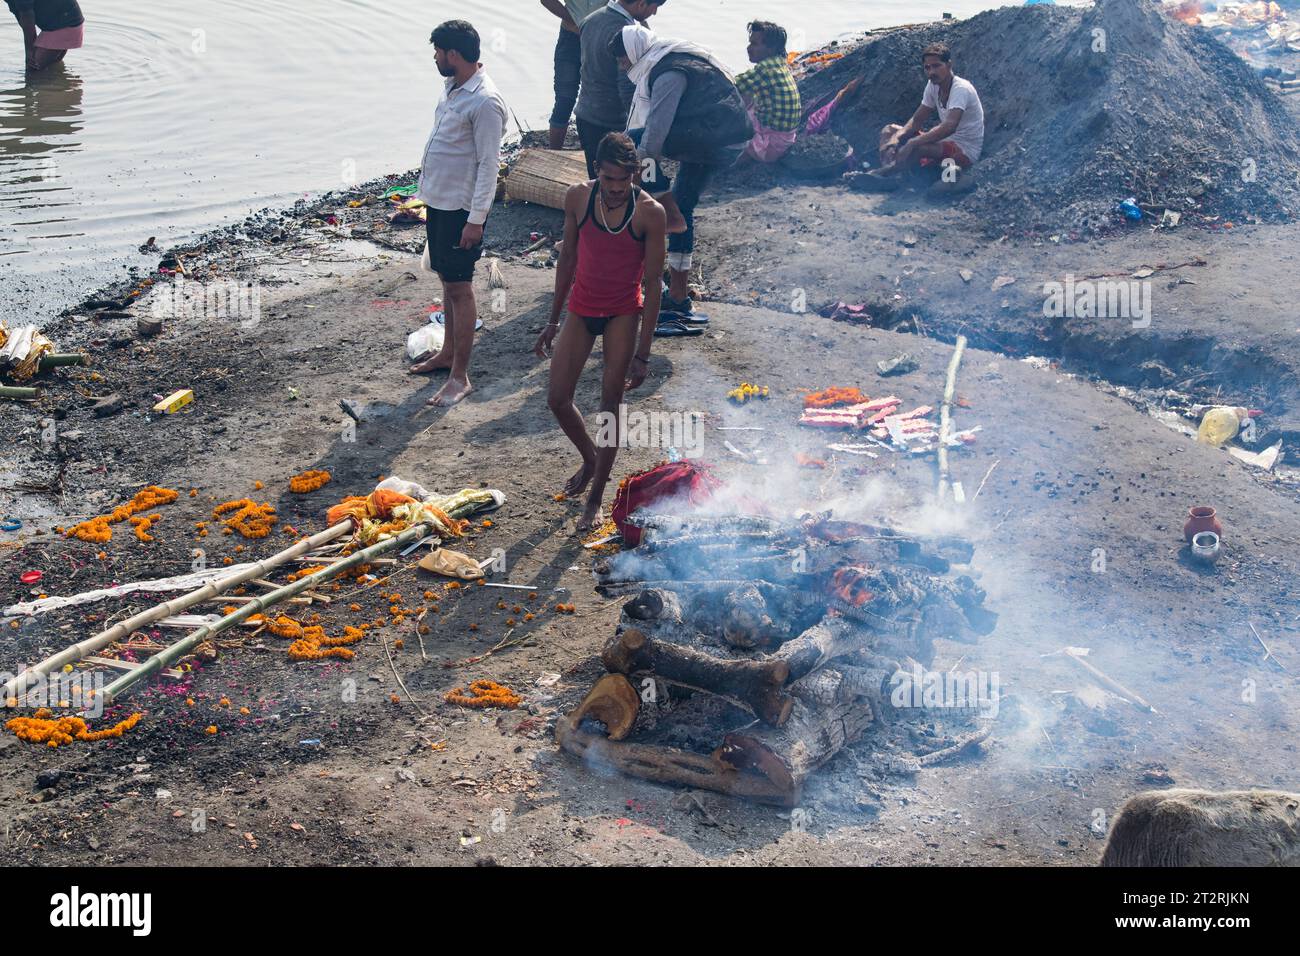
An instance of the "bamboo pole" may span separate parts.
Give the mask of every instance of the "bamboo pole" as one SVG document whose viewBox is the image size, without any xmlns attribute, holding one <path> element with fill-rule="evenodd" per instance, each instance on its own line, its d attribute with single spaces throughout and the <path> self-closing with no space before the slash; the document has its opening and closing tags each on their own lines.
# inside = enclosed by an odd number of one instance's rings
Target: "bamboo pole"
<svg viewBox="0 0 1300 956">
<path fill-rule="evenodd" d="M 184 657 L 203 641 L 241 623 L 251 616 L 301 592 L 324 582 L 351 567 L 366 563 L 372 557 L 419 539 L 434 530 L 431 522 L 422 522 L 409 528 L 398 535 L 356 552 L 340 562 L 260 597 L 213 624 L 204 626 L 150 658 L 132 671 L 109 684 L 99 695 L 98 702 L 106 706 L 137 683 Z"/>
<path fill-rule="evenodd" d="M 954 396 L 957 371 L 968 340 L 964 335 L 958 335 L 955 344 L 955 348 L 948 367 L 945 389 L 941 408 L 938 451 L 939 479 L 938 495 L 941 501 L 945 499 L 949 488 L 948 441 L 951 425 L 951 415 L 950 411 Z"/>
<path fill-rule="evenodd" d="M 0 398 L 23 399 L 34 399 L 39 398 L 39 390 L 34 387 L 28 387 L 0 385 Z"/>
<path fill-rule="evenodd" d="M 80 365 L 87 365 L 87 356 L 82 353 L 48 353 L 40 357 L 38 364 L 38 370 L 42 372 L 58 367 Z"/>
<path fill-rule="evenodd" d="M 1159 713 L 1152 705 L 1139 695 L 1109 676 L 1078 654 L 1068 649 L 1063 652 L 1067 657 L 1086 671 L 1102 686 L 1128 701 L 1139 709 L 1155 714 Z"/>
<path fill-rule="evenodd" d="M 351 520 L 345 520 L 253 565 L 247 569 L 213 581 L 199 589 L 150 608 L 59 652 L 24 670 L 5 684 L 0 694 L 0 702 L 23 695 L 35 679 L 77 661 L 128 635 L 136 629 L 213 598 L 229 588 L 263 576 L 279 565 L 349 533 L 352 527 Z"/>
</svg>

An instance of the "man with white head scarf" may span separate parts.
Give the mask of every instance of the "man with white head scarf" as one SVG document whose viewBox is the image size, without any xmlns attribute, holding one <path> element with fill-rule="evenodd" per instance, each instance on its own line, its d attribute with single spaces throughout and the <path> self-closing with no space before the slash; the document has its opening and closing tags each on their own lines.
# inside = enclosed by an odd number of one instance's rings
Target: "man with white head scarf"
<svg viewBox="0 0 1300 956">
<path fill-rule="evenodd" d="M 665 206 L 669 219 L 668 263 L 670 280 L 661 318 L 666 320 L 669 334 L 697 317 L 693 312 L 688 283 L 694 249 L 694 211 L 704 188 L 716 172 L 733 164 L 755 133 L 742 98 L 727 67 L 707 49 L 687 41 L 658 37 L 645 26 L 629 25 L 611 40 L 610 49 L 635 86 L 628 130 L 643 161 L 642 186 Z M 662 159 L 673 159 L 680 165 L 674 182 L 663 173 Z"/>
</svg>

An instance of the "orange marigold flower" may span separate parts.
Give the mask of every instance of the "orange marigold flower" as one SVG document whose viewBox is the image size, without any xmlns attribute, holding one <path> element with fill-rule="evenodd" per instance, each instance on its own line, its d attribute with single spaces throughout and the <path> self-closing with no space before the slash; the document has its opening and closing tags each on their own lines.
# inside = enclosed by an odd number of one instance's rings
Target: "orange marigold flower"
<svg viewBox="0 0 1300 956">
<path fill-rule="evenodd" d="M 328 471 L 322 470 L 309 470 L 290 478 L 289 489 L 292 493 L 305 494 L 319 489 L 329 482 L 332 477 Z"/>
<path fill-rule="evenodd" d="M 517 709 L 523 698 L 508 687 L 489 680 L 477 680 L 470 683 L 469 688 L 470 694 L 465 694 L 463 687 L 456 687 L 443 697 L 447 702 L 467 707 L 480 708 L 499 707 L 507 709 Z"/>
</svg>

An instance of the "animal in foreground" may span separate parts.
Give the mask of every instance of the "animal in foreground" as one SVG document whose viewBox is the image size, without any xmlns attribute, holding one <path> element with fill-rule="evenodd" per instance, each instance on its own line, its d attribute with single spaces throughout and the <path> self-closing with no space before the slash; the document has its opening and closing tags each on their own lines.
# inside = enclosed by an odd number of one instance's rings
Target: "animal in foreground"
<svg viewBox="0 0 1300 956">
<path fill-rule="evenodd" d="M 1300 794 L 1269 790 L 1211 791 L 1192 789 L 1170 789 L 1137 793 L 1124 804 L 1112 823 L 1099 865 L 1108 867 L 1300 866 Z"/>
</svg>

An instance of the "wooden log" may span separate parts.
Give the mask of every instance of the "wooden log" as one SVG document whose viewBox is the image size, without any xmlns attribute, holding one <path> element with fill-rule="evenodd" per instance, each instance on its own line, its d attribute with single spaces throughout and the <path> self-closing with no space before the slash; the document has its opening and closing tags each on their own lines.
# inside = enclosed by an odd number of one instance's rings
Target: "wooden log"
<svg viewBox="0 0 1300 956">
<path fill-rule="evenodd" d="M 648 673 L 671 683 L 715 694 L 741 704 L 767 723 L 778 726 L 789 717 L 792 701 L 781 691 L 790 674 L 789 664 L 780 660 L 764 660 L 722 659 L 687 646 L 655 640 L 639 629 L 627 629 L 611 638 L 602 652 L 602 660 L 609 672 L 626 675 Z"/>
<path fill-rule="evenodd" d="M 769 779 L 758 774 L 742 772 L 710 755 L 697 754 L 671 747 L 622 741 L 615 742 L 581 730 L 570 715 L 556 720 L 556 739 L 561 749 L 582 760 L 584 764 L 614 769 L 626 774 L 655 782 L 705 789 L 758 802 L 788 807 L 797 805 L 800 793 L 781 789 Z"/>
<path fill-rule="evenodd" d="M 856 622 L 850 621 L 841 616 L 830 615 L 780 647 L 771 655 L 772 659 L 787 662 L 791 679 L 797 681 L 827 661 L 870 646 L 874 643 L 871 632 Z"/>
<path fill-rule="evenodd" d="M 873 683 L 878 687 L 885 676 L 882 671 L 872 675 L 857 673 L 848 680 L 841 671 L 828 668 L 809 675 L 789 686 L 795 700 L 789 719 L 778 728 L 759 724 L 726 735 L 714 756 L 720 761 L 740 771 L 755 773 L 765 778 L 779 791 L 800 795 L 807 777 L 860 735 L 876 718 L 876 711 L 863 694 Z"/>
<path fill-rule="evenodd" d="M 635 690 L 624 675 L 617 673 L 602 675 L 581 703 L 567 718 L 574 728 L 578 728 L 584 719 L 590 718 L 599 721 L 605 725 L 608 737 L 613 740 L 620 740 L 626 737 L 634 725 L 639 708 L 639 698 Z"/>
</svg>

